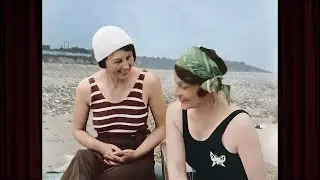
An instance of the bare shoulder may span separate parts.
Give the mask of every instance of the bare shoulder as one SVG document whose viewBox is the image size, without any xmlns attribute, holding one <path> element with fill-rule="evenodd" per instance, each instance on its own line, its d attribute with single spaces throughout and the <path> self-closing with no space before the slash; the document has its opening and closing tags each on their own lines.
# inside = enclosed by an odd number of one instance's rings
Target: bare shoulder
<svg viewBox="0 0 320 180">
<path fill-rule="evenodd" d="M 90 77 L 85 77 L 87 78 L 82 79 L 79 83 L 76 90 L 76 99 L 79 100 L 83 101 L 89 104 L 91 91 L 90 87 L 90 83 L 89 81 Z"/>
<path fill-rule="evenodd" d="M 251 118 L 250 117 L 247 113 L 239 113 L 239 114 L 234 117 L 234 118 L 230 123 L 227 129 L 229 129 L 233 137 L 240 140 L 249 136 L 258 136 L 255 128 Z"/>
<path fill-rule="evenodd" d="M 167 121 L 170 121 L 175 124 L 175 125 L 181 133 L 182 131 L 182 112 L 181 105 L 180 101 L 176 101 L 170 104 L 169 105 L 167 109 L 166 117 Z"/>
<path fill-rule="evenodd" d="M 168 109 L 170 112 L 171 113 L 177 113 L 180 109 L 181 111 L 181 105 L 180 101 L 176 100 L 178 101 L 175 101 L 171 103 L 168 105 Z"/>
<path fill-rule="evenodd" d="M 244 112 L 240 112 L 242 113 L 237 114 L 230 123 L 229 126 L 236 128 L 236 129 L 246 127 L 250 127 L 250 126 L 254 127 L 250 116 L 246 113 Z M 241 110 L 241 108 L 234 104 L 230 104 L 230 111 L 233 112 L 237 110 Z"/>
<path fill-rule="evenodd" d="M 242 112 L 238 114 L 237 114 L 232 121 L 231 121 L 229 126 L 232 126 L 236 128 L 245 127 L 250 127 L 250 126 L 254 127 L 252 121 L 250 117 L 247 113 L 243 112 Z M 231 104 L 230 107 L 230 111 L 233 112 L 237 110 L 241 110 L 242 109 L 234 104 Z"/>
<path fill-rule="evenodd" d="M 144 90 L 148 96 L 162 96 L 163 92 L 162 91 L 162 86 L 160 77 L 151 72 L 147 71 L 148 72 L 144 72 L 145 76 L 143 84 L 144 88 Z"/>
<path fill-rule="evenodd" d="M 145 81 L 147 85 L 152 85 L 150 86 L 157 84 L 161 84 L 161 80 L 160 77 L 149 71 L 146 71 L 144 72 L 145 76 Z"/>
<path fill-rule="evenodd" d="M 234 119 L 229 123 L 236 127 L 241 128 L 248 128 L 252 127 L 254 128 L 252 121 L 249 115 L 248 114 L 243 112 L 244 113 L 240 113 L 234 117 Z"/>
<path fill-rule="evenodd" d="M 104 76 L 104 74 L 103 70 L 100 70 L 96 72 L 90 76 L 89 76 L 85 78 L 80 81 L 79 86 L 80 86 L 84 89 L 88 89 L 86 90 L 90 89 L 90 78 L 93 78 L 95 82 L 96 82 L 100 81 L 102 76 Z"/>
<path fill-rule="evenodd" d="M 89 90 L 90 85 L 89 81 L 90 77 L 85 77 L 87 78 L 82 79 L 79 83 L 77 87 L 77 91 L 79 91 L 84 92 Z"/>
</svg>

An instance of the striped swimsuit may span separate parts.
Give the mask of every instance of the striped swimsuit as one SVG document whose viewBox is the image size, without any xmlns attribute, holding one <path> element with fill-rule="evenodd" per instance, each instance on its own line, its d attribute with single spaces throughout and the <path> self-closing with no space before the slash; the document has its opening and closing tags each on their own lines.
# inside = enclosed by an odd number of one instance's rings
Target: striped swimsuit
<svg viewBox="0 0 320 180">
<path fill-rule="evenodd" d="M 137 149 L 150 133 L 147 123 L 148 115 L 148 106 L 146 106 L 142 99 L 142 95 L 143 81 L 145 77 L 145 73 L 140 73 L 139 77 L 127 97 L 122 101 L 118 103 L 109 103 L 102 93 L 93 77 L 88 78 L 91 88 L 91 103 L 90 108 L 93 114 L 93 125 L 98 134 L 97 139 L 102 142 L 115 145 L 121 149 Z M 66 171 L 64 172 L 63 180 L 72 179 L 97 179 L 120 180 L 138 179 L 155 180 L 154 165 L 154 151 L 152 150 L 143 156 L 128 163 L 117 166 L 112 166 L 106 165 L 103 160 L 103 156 L 99 153 L 92 150 L 88 149 L 83 151 L 78 152 Z"/>
<path fill-rule="evenodd" d="M 142 96 L 143 81 L 146 74 L 141 73 L 135 83 L 133 87 L 126 98 L 122 102 L 114 103 L 108 102 L 100 90 L 98 86 L 93 77 L 92 76 L 89 80 L 91 88 L 91 110 L 93 113 L 93 127 L 98 132 L 98 136 L 104 136 L 104 134 L 129 134 L 131 135 L 136 133 L 147 128 L 148 108 L 143 101 Z"/>
</svg>

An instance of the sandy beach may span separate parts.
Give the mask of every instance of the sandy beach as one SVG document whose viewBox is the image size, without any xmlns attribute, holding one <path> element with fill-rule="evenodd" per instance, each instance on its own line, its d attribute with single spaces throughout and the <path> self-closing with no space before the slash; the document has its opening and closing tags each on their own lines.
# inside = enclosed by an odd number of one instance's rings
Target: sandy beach
<svg viewBox="0 0 320 180">
<path fill-rule="evenodd" d="M 83 148 L 79 143 L 75 141 L 71 134 L 72 112 L 74 100 L 75 89 L 80 80 L 92 74 L 99 69 L 97 66 L 90 65 L 70 64 L 65 64 L 43 63 L 43 117 L 42 121 L 43 133 L 42 139 L 43 149 L 43 154 L 42 171 L 43 173 L 61 166 L 67 163 L 65 156 L 73 156 L 78 149 Z M 255 124 L 261 124 L 262 129 L 257 129 L 261 141 L 268 179 L 277 179 L 278 149 L 278 138 L 277 109 L 278 105 L 277 94 L 278 88 L 276 75 L 271 73 L 244 73 L 228 72 L 223 82 L 231 85 L 231 101 L 248 112 L 249 112 Z M 164 93 L 167 104 L 172 102 L 176 99 L 173 94 L 173 79 L 171 70 L 152 70 L 148 70 L 153 72 L 161 78 Z M 94 136 L 97 134 L 91 126 L 92 122 L 90 115 L 87 127 L 87 131 Z M 159 149 L 157 146 L 155 154 L 156 161 L 160 163 L 160 156 Z M 154 125 L 151 117 L 149 117 L 148 124 L 151 130 Z"/>
</svg>

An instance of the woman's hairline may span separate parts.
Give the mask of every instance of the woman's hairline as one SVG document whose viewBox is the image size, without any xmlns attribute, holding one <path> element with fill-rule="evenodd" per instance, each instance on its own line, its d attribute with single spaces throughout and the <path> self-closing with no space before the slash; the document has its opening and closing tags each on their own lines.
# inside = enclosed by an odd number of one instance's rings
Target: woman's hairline
<svg viewBox="0 0 320 180">
<path fill-rule="evenodd" d="M 132 52 L 132 56 L 134 56 L 134 62 L 136 59 L 136 55 L 135 48 L 133 44 L 129 44 L 127 45 L 122 47 L 116 50 L 108 56 L 104 58 L 100 61 L 98 63 L 99 67 L 104 68 L 106 68 L 105 63 L 106 65 L 107 58 L 111 56 L 111 55 L 120 50 L 122 50 L 126 52 L 132 51 L 130 52 Z M 129 47 L 133 47 L 131 48 L 129 50 Z"/>
</svg>

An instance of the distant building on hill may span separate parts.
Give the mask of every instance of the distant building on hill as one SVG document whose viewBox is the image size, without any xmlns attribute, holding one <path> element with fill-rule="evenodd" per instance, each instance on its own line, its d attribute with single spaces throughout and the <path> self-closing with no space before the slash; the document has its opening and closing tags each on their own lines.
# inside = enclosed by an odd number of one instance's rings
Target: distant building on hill
<svg viewBox="0 0 320 180">
<path fill-rule="evenodd" d="M 50 45 L 42 45 L 42 50 L 50 50 Z"/>
<path fill-rule="evenodd" d="M 58 49 L 51 49 L 50 46 L 46 45 L 43 45 L 42 48 L 42 54 L 47 55 L 55 55 L 59 56 L 62 55 L 66 56 L 81 57 L 94 57 L 91 55 L 93 55 L 90 51 L 85 49 L 86 48 L 71 47 L 73 48 L 63 48 L 62 46 Z"/>
</svg>

